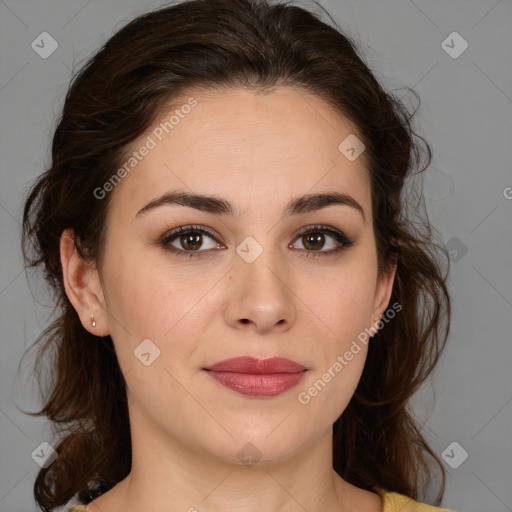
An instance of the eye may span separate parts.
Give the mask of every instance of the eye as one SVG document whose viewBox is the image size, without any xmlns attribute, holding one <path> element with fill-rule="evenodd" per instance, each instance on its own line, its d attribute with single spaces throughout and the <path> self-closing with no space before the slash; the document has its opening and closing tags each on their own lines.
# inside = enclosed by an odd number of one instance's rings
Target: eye
<svg viewBox="0 0 512 512">
<path fill-rule="evenodd" d="M 299 233 L 298 238 L 303 247 L 299 249 L 307 251 L 306 256 L 310 257 L 327 256 L 345 249 L 353 245 L 354 241 L 349 239 L 344 233 L 332 227 L 321 225 L 316 225 L 305 229 Z M 293 247 L 292 243 L 289 247 Z M 327 248 L 327 250 L 321 250 Z"/>
<path fill-rule="evenodd" d="M 221 244 L 217 243 L 215 239 L 216 235 L 213 231 L 205 227 L 193 226 L 181 226 L 165 234 L 160 244 L 172 252 L 181 256 L 190 257 L 199 256 L 201 252 L 211 249 L 220 248 L 225 248 Z M 210 239 L 210 243 L 204 248 L 204 237 Z"/>
</svg>

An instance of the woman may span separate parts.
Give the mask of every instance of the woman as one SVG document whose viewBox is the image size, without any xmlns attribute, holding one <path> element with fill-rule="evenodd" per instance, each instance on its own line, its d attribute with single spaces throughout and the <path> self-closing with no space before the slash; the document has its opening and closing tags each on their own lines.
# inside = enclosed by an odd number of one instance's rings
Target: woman
<svg viewBox="0 0 512 512">
<path fill-rule="evenodd" d="M 55 349 L 54 379 L 42 410 L 60 435 L 53 462 L 39 472 L 34 489 L 36 501 L 45 512 L 60 506 L 73 511 L 212 510 L 434 511 L 442 509 L 418 503 L 439 468 L 442 479 L 435 506 L 441 504 L 445 471 L 408 408 L 409 398 L 432 372 L 445 344 L 450 326 L 450 300 L 438 257 L 446 251 L 433 241 L 427 220 L 416 224 L 406 206 L 413 192 L 403 187 L 407 177 L 431 159 L 421 166 L 421 150 L 405 107 L 380 86 L 348 37 L 302 8 L 253 0 L 190 0 L 140 16 L 116 33 L 73 79 L 53 141 L 51 167 L 40 177 L 27 198 L 24 213 L 23 247 L 29 265 L 42 265 L 57 295 L 59 315 L 40 337 L 42 353 Z"/>
</svg>

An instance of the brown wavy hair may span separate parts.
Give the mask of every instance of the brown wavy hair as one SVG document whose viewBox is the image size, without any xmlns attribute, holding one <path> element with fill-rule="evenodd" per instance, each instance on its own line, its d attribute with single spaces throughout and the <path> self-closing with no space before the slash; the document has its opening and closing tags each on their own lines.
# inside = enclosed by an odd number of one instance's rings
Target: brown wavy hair
<svg viewBox="0 0 512 512">
<path fill-rule="evenodd" d="M 181 93 L 193 90 L 241 88 L 264 92 L 282 84 L 315 94 L 356 125 L 363 139 L 370 178 L 374 230 L 380 273 L 396 262 L 397 268 L 391 300 L 403 306 L 399 314 L 374 335 L 360 382 L 347 408 L 333 425 L 333 467 L 343 479 L 368 491 L 380 487 L 422 500 L 436 470 L 442 475 L 435 506 L 440 504 L 445 488 L 445 469 L 423 435 L 421 426 L 410 409 L 409 399 L 433 371 L 447 340 L 450 328 L 450 298 L 446 284 L 450 260 L 444 247 L 436 241 L 426 213 L 419 215 L 422 196 L 411 178 L 422 177 L 431 160 L 431 147 L 413 126 L 413 113 L 392 93 L 384 90 L 366 64 L 355 41 L 342 32 L 327 12 L 331 23 L 322 21 L 322 15 L 287 2 L 271 3 L 264 0 L 188 0 L 143 14 L 119 29 L 73 76 L 53 138 L 50 164 L 27 192 L 23 215 L 22 248 L 27 268 L 41 266 L 55 298 L 55 318 L 36 340 L 32 348 L 38 347 L 35 369 L 39 379 L 45 362 L 50 364 L 52 378 L 44 383 L 42 410 L 27 414 L 47 416 L 58 439 L 56 461 L 38 473 L 34 486 L 35 499 L 44 512 L 64 504 L 76 493 L 87 504 L 130 474 L 131 442 L 125 383 L 110 336 L 96 337 L 84 329 L 64 290 L 59 248 L 59 239 L 64 229 L 72 228 L 79 254 L 94 261 L 101 272 L 108 198 L 95 200 L 92 192 L 115 174 L 130 143 L 150 127 L 162 108 Z"/>
</svg>

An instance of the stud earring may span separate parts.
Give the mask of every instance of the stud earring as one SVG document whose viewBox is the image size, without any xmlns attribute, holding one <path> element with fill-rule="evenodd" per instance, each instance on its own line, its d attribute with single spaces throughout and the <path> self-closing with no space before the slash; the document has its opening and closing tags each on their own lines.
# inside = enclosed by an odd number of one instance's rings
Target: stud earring
<svg viewBox="0 0 512 512">
<path fill-rule="evenodd" d="M 96 325 L 96 323 L 93 316 L 91 316 L 91 321 L 92 327 L 95 327 Z"/>
</svg>

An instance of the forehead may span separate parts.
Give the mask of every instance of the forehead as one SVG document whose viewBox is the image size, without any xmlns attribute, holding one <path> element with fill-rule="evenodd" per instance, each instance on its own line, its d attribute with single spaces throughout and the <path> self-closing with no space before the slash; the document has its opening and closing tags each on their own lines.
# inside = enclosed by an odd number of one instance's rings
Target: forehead
<svg viewBox="0 0 512 512">
<path fill-rule="evenodd" d="M 362 138 L 354 125 L 320 98 L 304 90 L 290 87 L 277 87 L 269 94 L 241 89 L 204 91 L 192 90 L 168 103 L 145 133 L 131 144 L 124 161 L 128 170 L 121 182 L 114 190 L 113 207 L 122 208 L 123 214 L 132 216 L 148 201 L 168 190 L 179 189 L 203 193 L 212 192 L 229 199 L 240 206 L 242 213 L 249 204 L 268 203 L 271 197 L 285 202 L 290 196 L 331 189 L 349 193 L 357 198 L 358 202 L 369 204 L 369 183 L 364 152 L 351 162 L 340 149 L 340 144 L 349 137 Z"/>
</svg>

